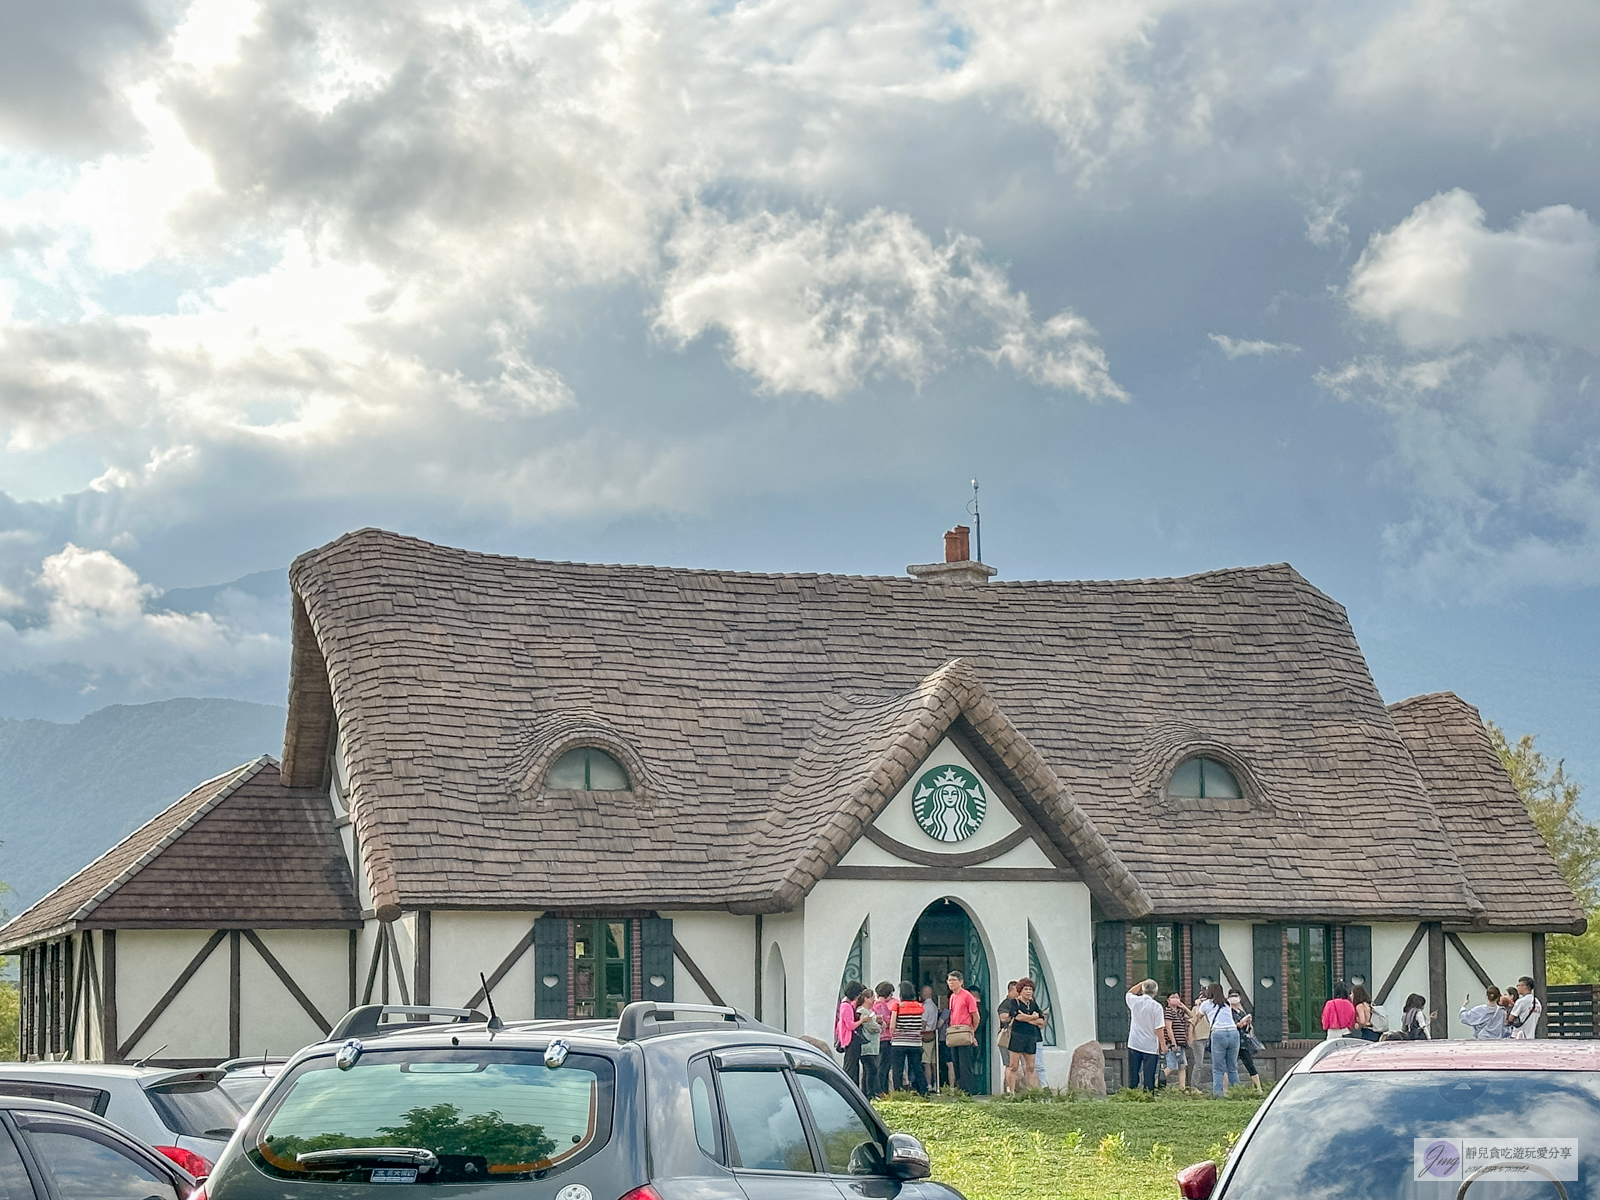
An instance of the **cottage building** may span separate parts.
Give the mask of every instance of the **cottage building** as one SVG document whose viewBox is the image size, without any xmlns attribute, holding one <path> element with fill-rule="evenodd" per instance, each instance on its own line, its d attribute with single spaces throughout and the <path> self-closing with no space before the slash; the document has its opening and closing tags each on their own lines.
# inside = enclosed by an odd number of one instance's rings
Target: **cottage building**
<svg viewBox="0 0 1600 1200">
<path fill-rule="evenodd" d="M 1031 974 L 1050 998 L 1045 1059 L 1059 1081 L 1072 1046 L 1098 1038 L 1118 1071 L 1129 981 L 1149 976 L 1184 990 L 1218 979 L 1248 996 L 1272 1073 L 1321 1035 L 1317 1017 L 1335 979 L 1359 980 L 1393 1008 L 1412 990 L 1431 997 L 1440 1034 L 1462 1034 L 1453 1014 L 1463 992 L 1543 972 L 1544 935 L 1582 930 L 1585 918 L 1512 790 L 1475 709 L 1448 693 L 1384 707 L 1343 610 L 1285 564 L 1133 582 L 1003 582 L 969 558 L 958 530 L 941 562 L 896 578 L 781 575 L 542 562 L 471 553 L 366 529 L 303 556 L 293 565 L 293 664 L 283 762 L 253 768 L 297 804 L 293 856 L 321 880 L 302 954 L 277 953 L 283 1012 L 327 1016 L 341 998 L 479 1005 L 483 972 L 502 1016 L 607 1016 L 635 998 L 736 1004 L 789 1031 L 827 1039 L 844 981 L 935 981 L 963 969 L 991 1015 L 1008 979 Z M 161 919 L 201 946 L 159 946 L 141 909 L 83 911 L 97 879 L 142 879 L 210 816 L 171 837 L 189 797 L 0 932 L 0 950 L 23 953 L 31 1050 L 130 1056 L 153 1052 L 167 1032 L 149 1013 L 198 987 L 207 939 L 268 944 L 260 895 L 278 887 L 260 872 L 209 907 L 191 892 L 172 895 Z M 262 1042 L 243 1014 L 244 1031 L 195 1027 L 184 1056 L 221 1056 Z M 95 963 L 101 990 L 63 988 L 58 961 Z M 103 1015 L 108 945 L 116 945 L 117 1013 Z"/>
</svg>

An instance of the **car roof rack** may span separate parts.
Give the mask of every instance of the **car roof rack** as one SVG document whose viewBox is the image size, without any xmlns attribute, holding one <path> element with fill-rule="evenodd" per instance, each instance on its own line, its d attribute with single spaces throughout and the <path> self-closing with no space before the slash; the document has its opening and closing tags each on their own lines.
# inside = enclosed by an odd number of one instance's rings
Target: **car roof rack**
<svg viewBox="0 0 1600 1200">
<path fill-rule="evenodd" d="M 749 1014 L 732 1007 L 668 1002 L 640 1001 L 631 1003 L 624 1008 L 618 1020 L 617 1039 L 620 1043 L 633 1042 L 677 1032 L 723 1029 L 752 1029 L 775 1033 L 783 1032 L 765 1025 Z M 687 1014 L 687 1019 L 680 1018 L 680 1014 Z"/>
<path fill-rule="evenodd" d="M 341 1041 L 350 1037 L 367 1038 L 410 1030 L 433 1023 L 484 1023 L 487 1018 L 476 1009 L 429 1006 L 372 1004 L 353 1008 L 340 1019 L 326 1037 L 325 1041 Z M 404 1015 L 407 1021 L 384 1024 L 384 1018 L 393 1015 Z M 447 1018 L 446 1022 L 434 1022 L 435 1017 Z"/>
</svg>

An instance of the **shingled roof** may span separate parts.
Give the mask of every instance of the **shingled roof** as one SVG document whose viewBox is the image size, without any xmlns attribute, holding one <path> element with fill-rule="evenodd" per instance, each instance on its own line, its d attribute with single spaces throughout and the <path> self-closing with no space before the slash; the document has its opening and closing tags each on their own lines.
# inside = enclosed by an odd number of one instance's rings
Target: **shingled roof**
<svg viewBox="0 0 1600 1200">
<path fill-rule="evenodd" d="M 303 556 L 292 567 L 295 649 L 284 772 L 294 786 L 324 786 L 334 713 L 342 730 L 370 886 L 381 915 L 412 908 L 590 906 L 788 908 L 825 872 L 941 720 L 972 730 L 980 751 L 1039 817 L 1112 915 L 1434 920 L 1482 926 L 1485 915 L 1374 685 L 1343 610 L 1284 564 L 1165 580 L 938 585 L 903 578 L 776 575 L 530 561 L 450 549 L 367 529 Z M 613 748 L 637 780 L 634 793 L 543 793 L 541 773 L 562 746 L 583 742 Z M 1163 785 L 1175 763 L 1202 751 L 1231 763 L 1247 787 L 1246 801 L 1168 802 Z M 1419 814 L 1397 831 L 1393 813 Z"/>
<path fill-rule="evenodd" d="M 1516 792 L 1477 709 L 1452 692 L 1440 692 L 1414 697 L 1389 706 L 1390 715 L 1411 753 L 1473 889 L 1486 906 L 1489 921 L 1495 928 L 1583 932 L 1587 925 L 1583 909 L 1565 881 Z"/>
<path fill-rule="evenodd" d="M 204 782 L 0 929 L 0 951 L 7 951 L 76 930 L 91 928 L 226 928 L 357 927 L 361 923 L 351 878 L 324 791 L 284 787 L 275 760 L 265 756 Z"/>
</svg>

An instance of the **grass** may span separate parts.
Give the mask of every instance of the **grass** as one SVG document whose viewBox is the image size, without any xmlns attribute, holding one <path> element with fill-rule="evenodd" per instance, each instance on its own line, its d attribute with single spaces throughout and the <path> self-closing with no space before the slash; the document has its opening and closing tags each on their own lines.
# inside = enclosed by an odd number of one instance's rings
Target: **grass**
<svg viewBox="0 0 1600 1200">
<path fill-rule="evenodd" d="M 935 1178 L 959 1188 L 971 1200 L 1014 1200 L 1019 1195 L 1066 1200 L 1172 1200 L 1178 1195 L 1173 1178 L 1176 1169 L 1207 1157 L 1220 1161 L 1260 1104 L 1254 1093 L 1224 1100 L 1162 1094 L 1154 1099 L 1126 1092 L 1107 1100 L 1046 1097 L 981 1101 L 949 1098 L 881 1101 L 878 1108 L 891 1128 L 921 1137 L 933 1157 Z"/>
</svg>

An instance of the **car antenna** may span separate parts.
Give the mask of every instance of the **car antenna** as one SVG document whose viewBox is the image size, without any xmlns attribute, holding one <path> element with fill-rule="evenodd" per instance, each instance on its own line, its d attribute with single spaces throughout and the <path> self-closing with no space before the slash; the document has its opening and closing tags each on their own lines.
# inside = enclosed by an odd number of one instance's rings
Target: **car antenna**
<svg viewBox="0 0 1600 1200">
<path fill-rule="evenodd" d="M 132 1064 L 136 1068 L 142 1067 L 151 1059 L 169 1047 L 171 1043 L 164 1044 L 154 1051 Z"/>
<path fill-rule="evenodd" d="M 482 983 L 484 996 L 490 1011 L 490 1018 L 487 1024 L 487 1028 L 491 1033 L 499 1031 L 503 1027 L 503 1023 L 496 1013 L 490 992 L 490 986 L 484 974 L 480 971 L 480 982 Z"/>
</svg>

